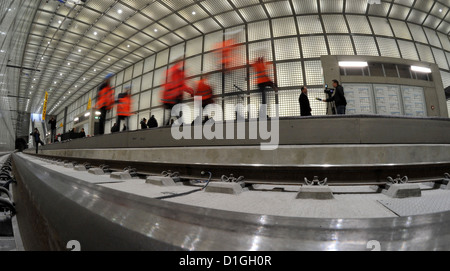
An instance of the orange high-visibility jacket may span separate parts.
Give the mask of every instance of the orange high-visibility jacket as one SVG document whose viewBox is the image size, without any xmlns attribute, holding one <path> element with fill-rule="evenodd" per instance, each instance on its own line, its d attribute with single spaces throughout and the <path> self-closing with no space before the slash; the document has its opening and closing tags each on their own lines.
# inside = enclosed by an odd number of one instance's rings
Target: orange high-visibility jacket
<svg viewBox="0 0 450 271">
<path fill-rule="evenodd" d="M 97 109 L 100 109 L 104 107 L 108 110 L 112 109 L 113 106 L 115 101 L 114 100 L 114 90 L 111 86 L 107 85 L 101 89 L 98 95 L 96 106 Z"/>
<path fill-rule="evenodd" d="M 256 73 L 256 84 L 260 84 L 265 83 L 271 81 L 267 74 L 267 69 L 265 64 L 264 61 L 257 60 L 253 65 L 252 63 L 252 66 Z"/>
<path fill-rule="evenodd" d="M 236 43 L 233 39 L 229 39 L 217 44 L 215 47 L 216 52 L 220 53 L 220 64 L 224 66 L 227 69 L 231 67 L 233 60 L 233 51 L 234 51 L 236 47 Z"/>
<path fill-rule="evenodd" d="M 174 65 L 174 66 L 167 70 L 166 76 L 167 78 L 167 82 L 164 86 L 164 90 L 163 92 L 161 101 L 165 104 L 175 104 L 182 99 L 183 95 L 183 91 L 185 91 L 192 95 L 193 95 L 193 90 L 186 85 L 185 75 L 182 69 L 183 66 L 181 62 Z"/>
<path fill-rule="evenodd" d="M 120 116 L 131 116 L 131 96 L 126 94 L 122 95 L 119 95 L 119 98 L 117 108 L 117 115 Z"/>
<path fill-rule="evenodd" d="M 202 80 L 198 81 L 197 87 L 196 96 L 201 96 L 203 101 L 207 100 L 212 98 L 213 94 L 211 86 L 208 85 L 206 79 L 200 79 Z"/>
</svg>

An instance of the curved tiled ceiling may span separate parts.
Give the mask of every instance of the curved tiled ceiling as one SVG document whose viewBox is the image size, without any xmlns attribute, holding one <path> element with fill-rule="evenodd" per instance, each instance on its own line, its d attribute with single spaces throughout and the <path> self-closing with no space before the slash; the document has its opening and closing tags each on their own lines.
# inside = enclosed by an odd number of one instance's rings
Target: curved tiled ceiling
<svg viewBox="0 0 450 271">
<path fill-rule="evenodd" d="M 381 1 L 381 4 L 369 5 L 366 0 L 284 0 L 280 1 L 260 0 L 88 0 L 84 3 L 79 0 L 49 0 L 45 1 L 22 1 L 22 8 L 36 8 L 25 41 L 25 46 L 15 48 L 21 56 L 19 63 L 14 64 L 23 68 L 17 78 L 16 95 L 24 99 L 18 99 L 14 110 L 36 113 L 41 111 L 45 91 L 49 92 L 48 112 L 53 114 L 58 113 L 101 82 L 106 73 L 119 71 L 147 57 L 168 47 L 204 34 L 237 25 L 279 17 L 307 14 L 349 14 L 384 17 L 411 22 L 433 29 L 447 35 L 450 31 L 450 0 L 425 1 L 421 0 L 399 0 Z M 22 21 L 30 21 L 30 14 L 25 12 L 18 15 Z M 36 2 L 35 7 L 25 2 Z M 75 5 L 71 2 L 80 2 Z"/>
</svg>

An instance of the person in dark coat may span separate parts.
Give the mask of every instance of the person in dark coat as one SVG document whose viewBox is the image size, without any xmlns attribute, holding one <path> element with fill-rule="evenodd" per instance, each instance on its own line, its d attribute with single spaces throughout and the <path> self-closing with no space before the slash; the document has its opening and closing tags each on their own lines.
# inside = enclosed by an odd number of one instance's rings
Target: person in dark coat
<svg viewBox="0 0 450 271">
<path fill-rule="evenodd" d="M 144 117 L 140 123 L 141 127 L 141 129 L 147 129 L 148 128 L 147 123 L 147 121 Z"/>
<path fill-rule="evenodd" d="M 33 137 L 33 139 L 35 143 L 36 147 L 36 154 L 38 154 L 38 147 L 40 143 L 43 147 L 45 144 L 41 141 L 40 136 L 40 134 L 37 128 L 35 128 L 34 132 L 29 135 L 32 135 Z"/>
<path fill-rule="evenodd" d="M 311 111 L 312 113 L 312 110 L 310 106 L 310 102 L 308 97 L 307 94 L 308 91 L 306 87 L 304 85 L 301 90 L 302 92 L 299 98 L 301 116 L 312 116 Z"/>
<path fill-rule="evenodd" d="M 86 134 L 84 128 L 82 128 L 80 133 L 79 136 L 81 138 L 85 138 L 86 136 Z"/>
<path fill-rule="evenodd" d="M 346 110 L 347 102 L 344 93 L 344 89 L 337 80 L 333 80 L 333 86 L 335 90 L 335 95 L 328 99 L 322 101 L 327 102 L 335 102 L 336 107 L 338 116 L 339 115 L 344 115 L 346 114 Z"/>
<path fill-rule="evenodd" d="M 52 117 L 50 121 L 47 123 L 50 124 L 51 128 L 50 131 L 51 129 L 51 143 L 54 143 L 55 142 L 56 132 L 56 121 L 54 117 Z"/>
<path fill-rule="evenodd" d="M 155 115 L 152 115 L 148 122 L 148 128 L 156 128 L 158 127 L 158 123 L 155 117 L 153 116 Z"/>
</svg>

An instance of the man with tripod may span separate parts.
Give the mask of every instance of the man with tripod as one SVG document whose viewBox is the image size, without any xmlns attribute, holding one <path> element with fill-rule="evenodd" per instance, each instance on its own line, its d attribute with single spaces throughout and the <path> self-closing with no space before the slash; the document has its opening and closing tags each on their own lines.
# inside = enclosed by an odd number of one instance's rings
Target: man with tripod
<svg viewBox="0 0 450 271">
<path fill-rule="evenodd" d="M 346 114 L 346 110 L 347 102 L 344 93 L 344 89 L 339 83 L 339 81 L 335 80 L 333 80 L 333 86 L 335 91 L 335 95 L 325 100 L 321 100 L 321 101 L 326 102 L 330 102 L 335 103 L 336 109 L 338 115 L 344 115 Z"/>
</svg>

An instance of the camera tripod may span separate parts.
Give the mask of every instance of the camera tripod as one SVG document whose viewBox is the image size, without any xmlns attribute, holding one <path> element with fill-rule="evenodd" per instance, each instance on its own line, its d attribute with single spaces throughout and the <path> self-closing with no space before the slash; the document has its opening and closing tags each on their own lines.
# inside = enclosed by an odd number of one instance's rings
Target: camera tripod
<svg viewBox="0 0 450 271">
<path fill-rule="evenodd" d="M 337 108 L 335 102 L 336 101 L 332 101 L 331 103 L 330 101 L 330 107 L 327 107 L 327 115 L 329 115 L 329 112 L 331 106 L 331 114 L 333 115 L 337 115 Z M 328 99 L 332 98 L 332 94 L 331 93 L 327 93 Z"/>
</svg>

